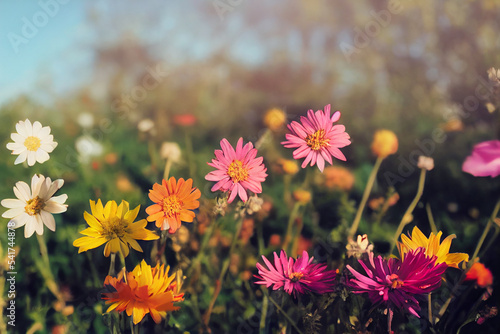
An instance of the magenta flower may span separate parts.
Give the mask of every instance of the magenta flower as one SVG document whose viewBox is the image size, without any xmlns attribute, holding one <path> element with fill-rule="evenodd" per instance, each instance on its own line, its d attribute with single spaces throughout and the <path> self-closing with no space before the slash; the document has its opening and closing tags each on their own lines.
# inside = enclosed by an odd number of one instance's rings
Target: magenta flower
<svg viewBox="0 0 500 334">
<path fill-rule="evenodd" d="M 339 149 L 350 144 L 350 137 L 345 131 L 345 125 L 333 125 L 333 123 L 339 120 L 341 113 L 337 110 L 330 118 L 330 113 L 331 105 L 326 105 L 324 111 L 318 110 L 315 114 L 312 109 L 308 111 L 307 117 L 301 116 L 301 123 L 294 121 L 287 125 L 291 133 L 286 135 L 287 141 L 280 143 L 287 148 L 297 148 L 293 153 L 293 158 L 298 159 L 305 158 L 301 167 L 305 168 L 310 162 L 310 166 L 317 164 L 320 171 L 323 172 L 325 160 L 331 164 L 333 163 L 332 156 L 340 160 L 345 161 L 346 159 L 344 155 Z"/>
<path fill-rule="evenodd" d="M 336 275 L 336 271 L 330 270 L 326 270 L 326 265 L 322 264 L 312 264 L 313 257 L 309 258 L 308 252 L 304 251 L 302 255 L 295 260 L 292 258 L 288 258 L 286 253 L 282 250 L 279 258 L 275 251 L 274 254 L 274 267 L 266 257 L 262 256 L 267 268 L 259 263 L 256 264 L 260 276 L 257 275 L 253 276 L 261 280 L 255 284 L 261 284 L 267 287 L 273 286 L 273 290 L 277 290 L 282 287 L 289 294 L 293 294 L 296 298 L 298 293 L 303 295 L 306 291 L 321 294 L 333 291 L 334 282 Z"/>
<path fill-rule="evenodd" d="M 261 182 L 264 182 L 267 176 L 262 157 L 256 158 L 257 153 L 257 149 L 253 148 L 253 144 L 250 142 L 243 146 L 243 140 L 241 137 L 237 143 L 235 151 L 227 139 L 222 139 L 220 143 L 222 150 L 215 150 L 216 159 L 212 159 L 212 162 L 207 164 L 217 169 L 207 174 L 204 178 L 209 181 L 216 181 L 217 183 L 212 187 L 212 191 L 220 190 L 224 192 L 229 192 L 228 203 L 231 203 L 235 198 L 237 194 L 244 203 L 248 198 L 247 189 L 257 194 L 262 192 Z"/>
<path fill-rule="evenodd" d="M 351 288 L 353 293 L 368 293 L 369 298 L 373 304 L 384 304 L 389 310 L 391 315 L 393 310 L 406 310 L 419 318 L 418 312 L 420 308 L 417 298 L 421 295 L 431 292 L 439 287 L 441 282 L 441 276 L 447 268 L 447 263 L 435 264 L 437 257 L 429 257 L 425 255 L 425 248 L 421 247 L 410 251 L 406 254 L 403 261 L 393 258 L 386 260 L 379 255 L 376 259 L 372 253 L 368 253 L 368 259 L 358 260 L 366 273 L 366 275 L 360 273 L 347 264 L 346 268 L 355 276 L 347 282 L 347 286 Z"/>
<path fill-rule="evenodd" d="M 475 176 L 485 177 L 483 176 L 497 177 L 500 173 L 500 140 L 493 140 L 491 141 L 486 141 L 475 145 L 472 154 L 466 158 L 462 166 L 462 170 Z"/>
</svg>

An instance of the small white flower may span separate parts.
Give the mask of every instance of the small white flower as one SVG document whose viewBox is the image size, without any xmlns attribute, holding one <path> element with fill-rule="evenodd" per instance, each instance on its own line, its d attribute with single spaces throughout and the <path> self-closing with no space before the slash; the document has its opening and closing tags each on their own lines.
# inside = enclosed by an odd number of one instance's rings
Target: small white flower
<svg viewBox="0 0 500 334">
<path fill-rule="evenodd" d="M 350 239 L 347 245 L 346 244 L 347 253 L 348 257 L 353 257 L 360 258 L 363 254 L 372 252 L 374 247 L 372 243 L 371 245 L 366 234 L 362 235 L 364 236 L 358 235 L 357 237 L 357 241 L 351 240 Z"/>
<path fill-rule="evenodd" d="M 487 72 L 489 80 L 495 85 L 500 85 L 500 69 L 496 69 L 492 67 L 487 71 Z"/>
<path fill-rule="evenodd" d="M 24 121 L 19 121 L 16 125 L 17 133 L 12 133 L 11 137 L 14 142 L 9 143 L 5 146 L 10 150 L 12 150 L 12 155 L 19 155 L 13 164 L 19 164 L 27 160 L 28 166 L 33 166 L 36 162 L 43 163 L 50 158 L 48 153 L 52 153 L 58 143 L 53 141 L 53 137 L 50 133 L 51 129 L 49 126 L 43 127 L 40 122 L 36 121 L 32 125 L 28 118 Z"/>
<path fill-rule="evenodd" d="M 101 143 L 96 141 L 93 137 L 86 135 L 80 137 L 76 140 L 75 145 L 76 149 L 80 156 L 81 161 L 85 163 L 89 161 L 90 157 L 99 156 L 103 153 L 104 149 Z"/>
<path fill-rule="evenodd" d="M 139 131 L 144 132 L 146 133 L 152 131 L 154 128 L 155 124 L 152 119 L 146 118 L 147 119 L 143 119 L 137 124 Z"/>
<path fill-rule="evenodd" d="M 419 156 L 418 162 L 417 164 L 418 168 L 425 169 L 428 171 L 432 170 L 434 167 L 434 161 L 432 158 L 424 156 Z"/>
<path fill-rule="evenodd" d="M 78 115 L 77 120 L 78 124 L 83 128 L 88 129 L 86 128 L 91 128 L 94 124 L 94 115 L 88 112 L 83 112 Z"/>
<path fill-rule="evenodd" d="M 161 147 L 160 150 L 160 156 L 165 159 L 170 159 L 173 163 L 177 163 L 180 162 L 181 158 L 181 150 L 178 144 L 174 142 L 164 142 Z"/>
<path fill-rule="evenodd" d="M 67 211 L 67 205 L 64 204 L 68 196 L 65 194 L 53 197 L 54 193 L 64 185 L 64 180 L 58 179 L 52 182 L 50 178 L 35 174 L 32 178 L 31 185 L 31 189 L 26 182 L 19 181 L 13 189 L 17 199 L 5 199 L 1 201 L 1 205 L 9 209 L 1 215 L 2 217 L 11 219 L 14 223 L 14 228 L 25 226 L 25 237 L 30 238 L 36 230 L 37 235 L 43 235 L 43 225 L 45 224 L 50 231 L 55 231 L 56 227 L 54 218 L 52 214 L 61 213 Z"/>
</svg>

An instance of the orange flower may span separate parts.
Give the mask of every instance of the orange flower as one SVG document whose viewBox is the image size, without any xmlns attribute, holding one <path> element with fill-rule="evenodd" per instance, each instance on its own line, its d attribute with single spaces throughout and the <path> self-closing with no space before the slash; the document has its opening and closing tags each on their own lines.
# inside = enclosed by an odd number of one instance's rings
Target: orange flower
<svg viewBox="0 0 500 334">
<path fill-rule="evenodd" d="M 337 188 L 341 190 L 347 191 L 351 190 L 354 184 L 355 179 L 353 174 L 346 168 L 334 166 L 327 166 L 324 171 L 324 183 L 326 187 L 332 189 Z"/>
<path fill-rule="evenodd" d="M 182 177 L 178 181 L 172 176 L 168 181 L 163 180 L 161 185 L 155 183 L 149 194 L 149 198 L 155 203 L 146 209 L 148 215 L 147 220 L 151 222 L 156 220 L 156 226 L 164 230 L 168 229 L 170 233 L 174 233 L 181 226 L 181 222 L 192 222 L 195 216 L 194 210 L 199 207 L 199 199 L 201 195 L 200 189 L 192 188 L 193 179 L 184 180 Z"/>
<path fill-rule="evenodd" d="M 371 145 L 372 152 L 378 157 L 385 158 L 389 155 L 396 153 L 398 149 L 398 141 L 397 137 L 393 131 L 383 129 L 385 130 L 379 130 L 375 133 L 373 141 Z"/>
<path fill-rule="evenodd" d="M 178 115 L 174 115 L 173 118 L 173 122 L 175 125 L 184 126 L 186 127 L 194 125 L 197 121 L 197 117 L 195 115 L 191 114 L 182 114 Z"/>
<path fill-rule="evenodd" d="M 466 276 L 465 280 L 476 280 L 478 285 L 479 286 L 483 288 L 490 286 L 493 284 L 493 276 L 490 270 L 484 266 L 484 264 L 477 262 L 473 264 L 473 265 L 467 273 Z"/>
<path fill-rule="evenodd" d="M 127 315 L 133 317 L 133 323 L 138 324 L 148 312 L 156 323 L 160 323 L 161 319 L 165 317 L 167 312 L 178 310 L 179 306 L 174 306 L 173 303 L 183 300 L 183 294 L 179 294 L 175 274 L 168 276 L 169 266 L 165 270 L 164 265 L 157 264 L 153 269 L 143 260 L 132 272 L 126 273 L 126 280 L 124 270 L 119 273 L 117 278 L 110 276 L 105 277 L 104 286 L 112 292 L 103 293 L 103 298 L 106 304 L 111 304 L 106 313 L 115 310 L 122 312 L 126 310 Z"/>
</svg>

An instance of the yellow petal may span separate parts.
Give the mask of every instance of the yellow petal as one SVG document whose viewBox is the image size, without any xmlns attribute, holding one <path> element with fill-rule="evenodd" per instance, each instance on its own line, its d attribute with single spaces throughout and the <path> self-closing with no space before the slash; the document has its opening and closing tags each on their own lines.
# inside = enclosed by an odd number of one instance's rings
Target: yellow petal
<svg viewBox="0 0 500 334">
<path fill-rule="evenodd" d="M 105 238 L 82 237 L 77 239 L 73 242 L 73 246 L 78 247 L 79 247 L 79 253 L 86 251 L 90 249 L 96 248 L 100 246 L 106 242 Z"/>
<path fill-rule="evenodd" d="M 116 214 L 117 209 L 117 205 L 115 201 L 108 201 L 106 204 L 105 208 L 104 206 L 104 211 L 103 213 L 105 218 L 109 218 L 115 216 Z"/>
</svg>

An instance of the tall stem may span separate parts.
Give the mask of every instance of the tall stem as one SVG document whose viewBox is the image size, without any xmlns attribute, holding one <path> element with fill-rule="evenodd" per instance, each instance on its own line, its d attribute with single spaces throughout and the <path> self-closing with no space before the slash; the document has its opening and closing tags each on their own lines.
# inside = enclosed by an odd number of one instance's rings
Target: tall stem
<svg viewBox="0 0 500 334">
<path fill-rule="evenodd" d="M 114 276 L 115 274 L 115 269 L 116 253 L 111 253 L 110 258 L 110 266 L 108 272 L 108 276 Z"/>
<path fill-rule="evenodd" d="M 418 187 L 416 196 L 415 197 L 401 219 L 400 223 L 391 243 L 389 254 L 392 254 L 395 245 L 405 226 L 411 221 L 410 217 L 412 213 L 419 201 L 423 193 L 425 183 L 426 169 L 422 168 L 421 170 Z"/>
<path fill-rule="evenodd" d="M 292 319 L 291 318 L 278 304 L 269 294 L 268 296 L 269 300 L 271 301 L 278 310 L 279 311 L 284 315 L 287 320 L 295 329 L 299 334 L 303 334 Z"/>
<path fill-rule="evenodd" d="M 362 199 L 359 206 L 357 211 L 352 225 L 349 231 L 348 238 L 349 240 L 352 239 L 357 231 L 362 215 L 364 209 L 367 201 L 370 194 L 376 178 L 377 173 L 380 167 L 381 163 L 383 159 L 382 157 L 378 157 L 372 170 L 369 176 L 369 178 L 363 194 Z"/>
<path fill-rule="evenodd" d="M 437 235 L 438 232 L 437 229 L 432 213 L 431 208 L 429 203 L 427 203 L 426 206 L 426 210 L 428 217 L 429 223 L 431 228 L 431 232 Z"/>
<path fill-rule="evenodd" d="M 300 208 L 301 204 L 300 202 L 296 202 L 293 207 L 292 211 L 289 217 L 287 229 L 285 236 L 285 239 L 283 245 L 283 249 L 289 253 L 292 249 L 288 249 L 289 245 L 291 244 L 293 235 L 292 234 L 293 224 L 296 218 Z"/>
<path fill-rule="evenodd" d="M 169 157 L 168 159 L 167 157 L 166 162 L 163 177 L 163 179 L 168 180 L 170 171 L 172 165 L 172 161 Z"/>
<path fill-rule="evenodd" d="M 229 267 L 231 256 L 233 253 L 237 243 L 238 237 L 240 234 L 244 217 L 243 216 L 238 220 L 236 231 L 233 237 L 228 256 L 223 262 L 223 266 L 218 279 L 216 282 L 216 287 L 208 308 L 204 316 L 203 315 L 205 327 L 209 327 L 208 326 L 213 308 L 220 292 L 223 281 Z"/>
<path fill-rule="evenodd" d="M 500 209 L 500 200 L 498 200 L 490 218 L 488 221 L 486 226 L 476 246 L 476 248 L 472 256 L 470 263 L 472 263 L 473 264 L 489 232 L 494 221 L 497 216 Z"/>
</svg>

